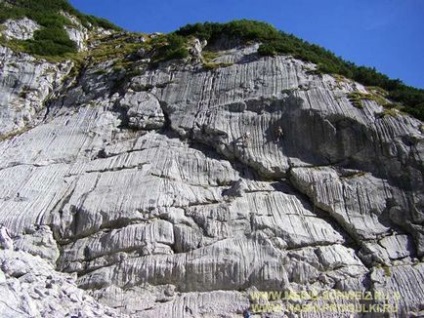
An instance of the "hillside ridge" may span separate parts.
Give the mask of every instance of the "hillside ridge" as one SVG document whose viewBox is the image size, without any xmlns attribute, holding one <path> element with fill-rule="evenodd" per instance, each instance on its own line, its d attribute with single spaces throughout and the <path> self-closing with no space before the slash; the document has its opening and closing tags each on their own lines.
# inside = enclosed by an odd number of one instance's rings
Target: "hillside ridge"
<svg viewBox="0 0 424 318">
<path fill-rule="evenodd" d="M 317 45 L 309 43 L 295 36 L 276 29 L 272 26 L 264 22 L 245 20 L 238 20 L 226 23 L 214 23 L 210 22 L 191 24 L 186 25 L 171 33 L 168 45 L 173 52 L 163 53 L 166 55 L 164 59 L 187 57 L 187 37 L 195 37 L 209 42 L 208 47 L 211 47 L 223 38 L 227 39 L 226 43 L 241 44 L 247 44 L 253 40 L 261 43 L 257 53 L 262 56 L 274 56 L 278 54 L 289 54 L 299 59 L 317 64 L 317 72 L 328 74 L 336 74 L 356 81 L 364 85 L 382 88 L 381 95 L 392 102 L 386 102 L 387 108 L 396 108 L 412 115 L 420 120 L 424 120 L 424 90 L 405 85 L 401 80 L 389 78 L 372 67 L 358 66 Z M 34 34 L 34 39 L 19 42 L 19 47 L 26 52 L 43 56 L 62 56 L 68 53 L 76 54 L 77 48 L 63 29 L 65 25 L 72 24 L 67 18 L 59 14 L 60 10 L 77 17 L 84 27 L 95 26 L 113 30 L 119 30 L 119 28 L 106 20 L 83 14 L 71 6 L 67 0 L 48 0 L 36 1 L 10 0 L 0 5 L 0 23 L 9 18 L 21 18 L 25 16 L 40 24 L 43 27 Z M 375 96 L 363 96 L 358 100 L 358 96 L 356 96 L 358 106 L 362 100 L 379 98 Z"/>
</svg>

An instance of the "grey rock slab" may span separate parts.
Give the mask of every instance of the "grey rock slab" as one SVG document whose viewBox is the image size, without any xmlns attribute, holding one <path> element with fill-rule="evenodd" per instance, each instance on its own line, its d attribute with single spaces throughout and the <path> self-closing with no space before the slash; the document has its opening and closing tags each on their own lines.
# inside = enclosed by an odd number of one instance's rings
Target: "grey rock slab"
<svg viewBox="0 0 424 318">
<path fill-rule="evenodd" d="M 45 113 L 40 112 L 45 109 L 45 101 L 53 92 L 54 88 L 58 87 L 63 79 L 70 70 L 72 66 L 72 62 L 68 61 L 61 63 L 55 64 L 42 60 L 38 60 L 31 56 L 23 53 L 17 53 L 6 47 L 0 46 L 0 63 L 1 67 L 0 78 L 0 89 L 2 93 L 0 95 L 0 134 L 3 139 L 14 133 L 21 132 L 39 122 L 43 119 Z"/>
<path fill-rule="evenodd" d="M 30 254 L 35 256 L 39 256 L 50 263 L 55 266 L 60 254 L 59 247 L 53 236 L 51 229 L 47 226 L 43 225 L 41 226 L 27 229 L 25 234 L 20 236 L 14 237 L 14 243 L 15 249 L 26 252 Z"/>
<path fill-rule="evenodd" d="M 293 184 L 301 191 L 309 196 L 316 206 L 327 212 L 339 222 L 352 236 L 364 239 L 374 238 L 386 232 L 390 229 L 379 221 L 379 217 L 383 212 L 386 207 L 386 199 L 391 197 L 391 193 L 387 190 L 388 185 L 381 180 L 361 173 L 347 177 L 340 176 L 334 168 L 330 167 L 318 167 L 314 168 L 296 168 L 292 169 L 290 174 Z"/>
<path fill-rule="evenodd" d="M 409 256 L 414 252 L 414 244 L 410 236 L 406 235 L 398 235 L 386 237 L 380 240 L 379 244 L 386 249 L 387 252 L 390 259 L 397 259 Z"/>
<path fill-rule="evenodd" d="M 146 92 L 127 92 L 120 102 L 121 107 L 128 109 L 127 111 L 128 123 L 129 127 L 133 128 L 142 129 L 158 129 L 162 127 L 165 122 L 165 118 L 163 113 L 159 102 L 155 96 Z"/>
<path fill-rule="evenodd" d="M 373 283 L 373 290 L 380 293 L 381 295 L 385 295 L 387 299 L 379 300 L 381 301 L 389 303 L 396 307 L 397 314 L 401 316 L 412 316 L 422 310 L 424 296 L 423 295 L 424 292 L 422 284 L 418 283 L 422 280 L 423 274 L 423 267 L 421 263 L 414 265 L 409 265 L 387 266 L 374 269 L 371 274 L 371 279 Z"/>
<path fill-rule="evenodd" d="M 88 317 L 118 317 L 119 313 L 98 303 L 84 291 L 78 288 L 73 277 L 55 271 L 51 265 L 39 257 L 35 257 L 22 251 L 4 251 L 0 250 L 0 261 L 2 272 L 6 279 L 0 285 L 0 292 L 2 296 L 2 300 L 0 300 L 0 307 L 3 317 L 56 317 L 68 314 L 81 315 Z"/>
</svg>

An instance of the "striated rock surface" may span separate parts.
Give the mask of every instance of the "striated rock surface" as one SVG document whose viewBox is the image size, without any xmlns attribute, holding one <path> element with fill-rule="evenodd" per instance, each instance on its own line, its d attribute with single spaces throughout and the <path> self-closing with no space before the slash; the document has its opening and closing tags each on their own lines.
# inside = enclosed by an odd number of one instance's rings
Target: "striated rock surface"
<svg viewBox="0 0 424 318">
<path fill-rule="evenodd" d="M 374 101 L 364 101 L 364 109 L 354 108 L 347 95 L 354 91 L 366 92 L 366 88 L 357 83 L 311 72 L 315 66 L 287 56 L 258 57 L 256 45 L 218 52 L 213 62 L 227 66 L 206 71 L 197 58 L 202 48 L 197 40 L 194 62 L 182 61 L 163 63 L 153 68 L 143 60 L 135 60 L 130 74 L 112 70 L 112 61 L 97 62 L 87 59 L 75 78 L 65 79 L 72 63 L 52 64 L 0 47 L 0 55 L 4 62 L 0 75 L 1 134 L 0 151 L 0 221 L 9 231 L 12 248 L 0 251 L 0 294 L 12 302 L 0 304 L 7 317 L 56 317 L 58 313 L 87 317 L 113 317 L 120 314 L 135 317 L 240 317 L 248 307 L 257 318 L 262 310 L 272 317 L 300 314 L 304 317 L 342 317 L 350 312 L 314 311 L 308 313 L 289 306 L 319 303 L 328 292 L 386 294 L 386 298 L 333 298 L 329 305 L 384 304 L 387 316 L 419 315 L 424 308 L 423 274 L 424 236 L 424 135 L 420 130 L 421 122 L 406 115 L 385 116 L 383 107 Z M 275 296 L 268 291 L 289 295 L 314 294 L 316 298 Z M 381 317 L 381 313 L 367 313 L 363 309 L 353 316 Z"/>
<path fill-rule="evenodd" d="M 59 64 L 55 64 L 42 60 L 38 60 L 31 56 L 21 53 L 17 53 L 6 47 L 0 46 L 0 123 L 0 140 L 12 135 L 23 131 L 43 121 L 48 111 L 48 100 L 54 96 L 55 91 L 61 84 L 64 78 L 69 72 L 72 67 L 72 62 L 64 62 Z"/>
</svg>

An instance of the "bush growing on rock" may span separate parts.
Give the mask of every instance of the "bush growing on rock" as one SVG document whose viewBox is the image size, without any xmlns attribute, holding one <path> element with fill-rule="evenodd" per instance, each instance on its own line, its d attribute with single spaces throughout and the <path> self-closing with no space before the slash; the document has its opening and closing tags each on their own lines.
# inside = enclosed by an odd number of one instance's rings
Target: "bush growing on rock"
<svg viewBox="0 0 424 318">
<path fill-rule="evenodd" d="M 38 23 L 42 28 L 34 33 L 34 39 L 23 41 L 15 41 L 28 53 L 43 56 L 62 56 L 68 53 L 77 53 L 77 48 L 75 42 L 71 41 L 67 33 L 63 28 L 67 25 L 72 25 L 71 21 L 61 14 L 62 11 L 77 17 L 83 25 L 87 27 L 91 25 L 102 27 L 108 29 L 120 29 L 106 20 L 82 14 L 71 6 L 66 0 L 19 0 L 11 1 L 10 0 L 0 3 L 0 24 L 9 19 L 20 19 L 26 17 Z"/>
</svg>

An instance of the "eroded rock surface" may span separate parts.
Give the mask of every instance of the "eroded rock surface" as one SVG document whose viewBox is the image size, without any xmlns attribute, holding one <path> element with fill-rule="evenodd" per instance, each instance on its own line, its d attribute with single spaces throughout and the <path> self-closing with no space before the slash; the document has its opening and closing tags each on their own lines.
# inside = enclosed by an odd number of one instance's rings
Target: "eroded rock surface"
<svg viewBox="0 0 424 318">
<path fill-rule="evenodd" d="M 72 62 L 66 62 L 59 64 L 54 64 L 43 60 L 39 60 L 26 54 L 17 53 L 6 47 L 0 46 L 0 123 L 0 139 L 4 139 L 12 135 L 23 131 L 43 121 L 48 110 L 48 100 L 54 96 L 55 91 L 61 84 L 66 75 L 68 74 L 72 66 Z"/>
<path fill-rule="evenodd" d="M 367 90 L 359 84 L 309 72 L 315 67 L 287 56 L 259 58 L 256 45 L 220 52 L 215 61 L 228 65 L 208 72 L 197 62 L 167 63 L 153 69 L 144 62 L 135 63 L 138 75 L 126 77 L 111 71 L 108 63 L 88 64 L 82 69 L 77 80 L 58 87 L 43 118 L 24 133 L 0 142 L 0 220 L 13 234 L 14 250 L 2 250 L 3 266 L 8 280 L 0 285 L 4 294 L 18 295 L 24 287 L 15 271 L 24 266 L 23 275 L 32 275 L 25 262 L 33 258 L 54 277 L 60 277 L 55 298 L 72 311 L 88 293 L 91 304 L 105 316 L 119 312 L 135 317 L 240 317 L 244 310 L 258 303 L 251 295 L 259 291 L 302 292 L 354 291 L 369 292 L 391 291 L 400 297 L 389 300 L 397 304 L 395 315 L 419 314 L 424 307 L 422 294 L 424 243 L 423 235 L 424 205 L 423 181 L 424 137 L 420 130 L 421 122 L 406 115 L 383 116 L 383 107 L 374 101 L 364 101 L 364 109 L 359 109 L 350 104 L 347 93 Z M 39 115 L 53 84 L 61 78 L 60 65 L 55 65 L 43 83 L 40 79 L 48 64 L 2 49 L 8 63 L 1 74 L 2 134 L 23 127 L 19 108 Z M 28 299 L 15 304 L 26 315 L 47 314 L 37 301 Z M 34 99 L 20 97 L 24 83 L 38 85 Z M 57 294 L 69 288 L 76 292 L 75 306 Z M 303 317 L 340 317 L 340 313 L 305 313 Z M 68 275 L 77 275 L 76 283 L 62 284 Z M 45 277 L 41 275 L 30 284 L 34 289 Z M 13 259 L 26 264 L 20 266 L 8 266 Z M 23 59 L 15 69 L 10 65 L 14 59 Z M 277 301 L 262 298 L 269 306 Z M 350 301 L 360 305 L 362 300 Z"/>
<path fill-rule="evenodd" d="M 33 256 L 22 251 L 0 250 L 0 294 L 2 297 L 0 301 L 0 309 L 2 317 L 17 317 L 15 318 L 35 317 L 125 317 L 119 311 L 102 305 L 77 286 L 75 276 L 66 274 L 59 273 L 47 262 L 38 256 Z"/>
<path fill-rule="evenodd" d="M 3 30 L 1 31 L 2 35 L 9 39 L 14 39 L 23 40 L 32 39 L 35 31 L 41 28 L 37 23 L 32 20 L 25 17 L 25 18 L 18 20 L 14 20 L 10 19 L 4 22 L 1 26 Z"/>
</svg>

